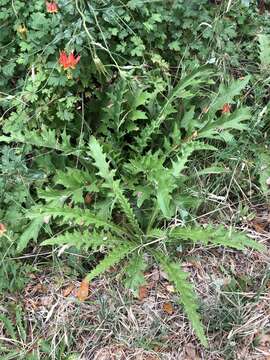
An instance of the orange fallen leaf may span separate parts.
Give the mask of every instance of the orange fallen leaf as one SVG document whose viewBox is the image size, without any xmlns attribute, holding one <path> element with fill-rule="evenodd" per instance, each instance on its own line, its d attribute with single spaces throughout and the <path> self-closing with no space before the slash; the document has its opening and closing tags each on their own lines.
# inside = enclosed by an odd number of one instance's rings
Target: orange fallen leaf
<svg viewBox="0 0 270 360">
<path fill-rule="evenodd" d="M 69 285 L 62 290 L 62 295 L 65 297 L 69 296 L 73 290 L 74 288 L 74 284 L 71 284 Z"/>
<path fill-rule="evenodd" d="M 148 288 L 145 286 L 140 286 L 139 289 L 139 295 L 138 293 L 139 300 L 141 300 L 145 299 L 148 295 Z"/>
<path fill-rule="evenodd" d="M 231 111 L 231 105 L 227 103 L 225 103 L 222 108 L 222 114 L 230 113 Z"/>
<path fill-rule="evenodd" d="M 87 193 L 84 200 L 87 205 L 91 204 L 91 203 L 93 199 L 91 193 Z"/>
<path fill-rule="evenodd" d="M 82 280 L 80 287 L 78 290 L 76 295 L 79 300 L 81 301 L 85 301 L 89 295 L 89 282 L 86 278 Z"/>
<path fill-rule="evenodd" d="M 256 232 L 261 233 L 263 233 L 265 229 L 265 225 L 261 223 L 255 222 L 253 222 L 253 226 Z"/>
<path fill-rule="evenodd" d="M 163 305 L 163 311 L 170 315 L 173 314 L 174 311 L 173 308 L 172 304 L 169 302 L 165 303 Z"/>
<path fill-rule="evenodd" d="M 4 224 L 2 223 L 0 223 L 0 236 L 1 236 L 6 232 L 6 228 Z"/>
</svg>

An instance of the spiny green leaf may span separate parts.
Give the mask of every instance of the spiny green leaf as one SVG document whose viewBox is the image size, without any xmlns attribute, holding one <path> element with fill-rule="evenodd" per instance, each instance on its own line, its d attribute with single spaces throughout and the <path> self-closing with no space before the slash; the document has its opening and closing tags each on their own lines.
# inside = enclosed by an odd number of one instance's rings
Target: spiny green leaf
<svg viewBox="0 0 270 360">
<path fill-rule="evenodd" d="M 211 244 L 234 248 L 240 250 L 244 250 L 249 247 L 256 250 L 260 251 L 264 251 L 264 246 L 256 241 L 249 238 L 248 236 L 241 232 L 236 231 L 232 229 L 227 229 L 223 226 L 216 227 L 209 225 L 204 228 L 200 226 L 177 227 L 171 230 L 168 236 L 174 239 L 183 240 L 190 240 L 196 243 L 200 243 L 206 245 Z"/>
<path fill-rule="evenodd" d="M 4 325 L 5 329 L 7 333 L 13 340 L 17 340 L 17 338 L 15 330 L 13 324 L 9 318 L 3 314 L 0 314 L 0 323 L 1 321 Z"/>
<path fill-rule="evenodd" d="M 29 224 L 28 224 L 26 228 L 18 240 L 17 249 L 18 252 L 22 252 L 27 246 L 30 240 L 32 240 L 32 238 L 35 242 L 37 238 L 40 230 L 42 226 L 43 222 L 42 220 L 38 218 L 39 219 L 35 219 Z"/>
<path fill-rule="evenodd" d="M 124 270 L 125 278 L 125 286 L 133 292 L 135 296 L 138 296 L 139 287 L 145 284 L 146 280 L 145 282 L 144 272 L 147 266 L 142 256 L 142 254 L 134 254 L 128 263 Z"/>
<path fill-rule="evenodd" d="M 66 171 L 63 171 L 57 170 L 54 180 L 56 184 L 59 184 L 64 186 L 67 188 L 73 188 L 90 185 L 93 179 L 91 175 L 86 171 L 80 170 L 82 169 L 70 168 L 66 168 Z"/>
<path fill-rule="evenodd" d="M 270 35 L 268 34 L 259 34 L 258 36 L 260 53 L 260 57 L 261 65 L 264 67 L 269 67 L 270 65 Z"/>
<path fill-rule="evenodd" d="M 120 181 L 114 181 L 112 185 L 112 189 L 122 210 L 127 217 L 129 221 L 130 225 L 131 225 L 137 234 L 141 234 L 141 230 L 139 224 L 131 206 L 129 202 L 126 197 L 125 197 L 121 188 L 120 187 Z"/>
<path fill-rule="evenodd" d="M 161 125 L 166 119 L 169 115 L 176 111 L 172 105 L 172 103 L 177 99 L 182 98 L 182 99 L 190 97 L 195 88 L 206 81 L 213 72 L 207 68 L 200 68 L 193 71 L 190 75 L 183 78 L 169 96 L 162 107 L 157 117 L 148 125 L 142 130 L 141 134 L 137 138 L 137 142 L 138 148 L 142 151 L 147 145 L 150 140 L 152 135 L 157 132 Z"/>
<path fill-rule="evenodd" d="M 122 243 L 117 246 L 106 255 L 104 259 L 85 277 L 89 281 L 102 274 L 110 268 L 118 263 L 129 254 L 132 250 L 136 248 L 136 245 L 134 245 L 128 242 L 124 242 L 126 243 Z"/>
<path fill-rule="evenodd" d="M 79 249 L 83 248 L 86 251 L 91 248 L 92 250 L 96 251 L 98 247 L 107 243 L 108 243 L 111 247 L 115 240 L 108 234 L 98 233 L 94 231 L 87 231 L 81 232 L 77 231 L 69 232 L 68 231 L 63 234 L 57 236 L 46 240 L 41 243 L 42 246 L 53 245 L 75 247 Z"/>
<path fill-rule="evenodd" d="M 58 138 L 54 129 L 49 129 L 43 126 L 40 132 L 34 131 L 25 131 L 24 133 L 20 132 L 13 132 L 8 136 L 4 135 L 0 136 L 0 141 L 9 143 L 13 142 L 17 142 L 31 145 L 33 146 L 49 148 L 53 149 L 58 150 L 67 154 L 74 154 L 78 156 L 82 151 L 82 147 L 73 148 L 70 143 L 70 136 L 67 135 L 65 131 Z"/>
<path fill-rule="evenodd" d="M 92 225 L 98 227 L 108 228 L 120 234 L 124 232 L 124 229 L 122 229 L 116 225 L 108 221 L 98 218 L 97 216 L 87 209 L 81 209 L 76 207 L 72 208 L 67 206 L 63 207 L 54 208 L 44 207 L 37 209 L 33 209 L 26 214 L 30 218 L 50 216 L 54 218 L 58 217 L 62 217 L 65 222 L 69 222 L 70 220 L 79 225 L 87 226 Z"/>
<path fill-rule="evenodd" d="M 99 174 L 105 181 L 106 186 L 111 189 L 117 200 L 122 210 L 128 219 L 130 224 L 137 233 L 141 233 L 140 227 L 132 209 L 129 202 L 125 196 L 124 197 L 123 191 L 120 186 L 120 180 L 114 180 L 114 171 L 110 170 L 108 162 L 106 161 L 106 157 L 102 150 L 102 148 L 96 139 L 92 136 L 90 143 L 91 156 L 95 159 L 95 165 L 99 170 Z"/>
<path fill-rule="evenodd" d="M 241 79 L 235 80 L 231 82 L 227 86 L 223 84 L 220 85 L 217 97 L 214 100 L 209 106 L 209 110 L 206 116 L 210 118 L 219 110 L 225 105 L 223 104 L 229 104 L 233 103 L 233 101 L 234 97 L 240 94 L 241 92 L 247 85 L 250 80 L 250 76 L 247 76 L 243 79 Z"/>
<path fill-rule="evenodd" d="M 115 170 L 110 170 L 109 165 L 109 164 L 106 160 L 106 155 L 103 153 L 102 148 L 96 138 L 92 136 L 90 140 L 90 142 L 89 146 L 91 151 L 91 155 L 95 161 L 95 166 L 99 169 L 99 173 L 98 174 L 111 186 L 113 181 Z"/>
<path fill-rule="evenodd" d="M 201 150 L 217 150 L 216 148 L 210 145 L 204 143 L 202 142 L 195 141 L 184 144 L 181 149 L 181 155 L 178 156 L 176 161 L 172 161 L 172 174 L 174 177 L 178 177 L 182 174 L 181 173 L 185 168 L 189 157 L 194 151 Z"/>
<path fill-rule="evenodd" d="M 242 130 L 247 129 L 247 125 L 242 123 L 243 121 L 248 120 L 251 116 L 249 108 L 245 107 L 243 107 L 236 110 L 232 113 L 228 115 L 229 114 L 224 114 L 218 119 L 214 121 L 210 122 L 205 126 L 198 132 L 199 138 L 202 137 L 208 137 L 213 134 L 218 133 L 220 129 L 221 130 L 231 129 Z"/>
<path fill-rule="evenodd" d="M 192 285 L 187 279 L 189 275 L 180 268 L 180 264 L 172 262 L 168 257 L 159 252 L 155 252 L 155 257 L 159 263 L 168 276 L 170 281 L 172 281 L 177 291 L 180 295 L 180 300 L 188 317 L 191 322 L 196 335 L 203 345 L 207 346 L 208 344 L 201 321 L 198 311 L 197 299 Z"/>
</svg>

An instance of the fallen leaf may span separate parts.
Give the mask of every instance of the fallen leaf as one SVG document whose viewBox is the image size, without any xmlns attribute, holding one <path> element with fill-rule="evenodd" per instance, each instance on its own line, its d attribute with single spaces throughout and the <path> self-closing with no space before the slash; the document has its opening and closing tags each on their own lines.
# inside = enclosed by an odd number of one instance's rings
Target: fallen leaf
<svg viewBox="0 0 270 360">
<path fill-rule="evenodd" d="M 263 233 L 265 229 L 265 226 L 261 223 L 253 222 L 253 226 L 256 232 L 261 233 Z"/>
<path fill-rule="evenodd" d="M 222 108 L 222 114 L 230 113 L 231 111 L 231 105 L 227 103 L 225 103 Z"/>
<path fill-rule="evenodd" d="M 45 294 L 47 291 L 46 285 L 45 287 L 43 284 L 39 283 L 35 285 L 31 288 L 30 294 L 31 293 L 33 295 L 38 293 L 41 294 Z"/>
<path fill-rule="evenodd" d="M 87 205 L 91 204 L 92 200 L 93 200 L 92 195 L 91 193 L 87 193 L 84 200 Z"/>
<path fill-rule="evenodd" d="M 6 232 L 6 228 L 4 224 L 2 223 L 0 223 L 0 236 L 1 236 Z"/>
<path fill-rule="evenodd" d="M 139 292 L 138 296 L 139 300 L 141 300 L 145 299 L 148 295 L 148 288 L 145 286 L 140 286 L 139 288 Z"/>
<path fill-rule="evenodd" d="M 53 303 L 53 299 L 52 296 L 45 296 L 41 297 L 38 301 L 38 305 L 41 306 L 49 306 Z"/>
<path fill-rule="evenodd" d="M 74 288 L 74 284 L 71 284 L 69 285 L 62 290 L 62 293 L 63 297 L 66 297 L 70 295 Z"/>
<path fill-rule="evenodd" d="M 167 291 L 171 293 L 174 293 L 175 291 L 175 289 L 173 285 L 167 285 L 166 288 Z"/>
<path fill-rule="evenodd" d="M 167 302 L 163 304 L 163 311 L 166 312 L 166 313 L 171 315 L 174 312 L 172 304 L 169 302 Z"/>
<path fill-rule="evenodd" d="M 81 301 L 85 301 L 89 295 L 89 282 L 86 278 L 82 280 L 80 287 L 78 290 L 76 295 L 79 300 Z"/>
<path fill-rule="evenodd" d="M 193 344 L 190 343 L 185 346 L 185 352 L 187 356 L 185 359 L 186 360 L 200 360 L 200 358 L 198 356 L 196 352 L 196 350 Z"/>
</svg>

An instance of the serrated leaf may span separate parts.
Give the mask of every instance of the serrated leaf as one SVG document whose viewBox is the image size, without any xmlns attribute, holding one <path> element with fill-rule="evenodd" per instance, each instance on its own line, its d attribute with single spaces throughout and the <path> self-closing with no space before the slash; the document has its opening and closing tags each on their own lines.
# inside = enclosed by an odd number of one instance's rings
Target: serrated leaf
<svg viewBox="0 0 270 360">
<path fill-rule="evenodd" d="M 233 101 L 234 97 L 240 94 L 241 92 L 247 85 L 250 80 L 250 76 L 246 76 L 245 78 L 232 81 L 227 86 L 223 84 L 220 85 L 219 90 L 217 96 L 210 105 L 209 108 L 209 112 L 208 110 L 207 116 L 211 117 L 226 104 L 230 104 L 234 102 Z"/>
<path fill-rule="evenodd" d="M 133 292 L 135 296 L 139 296 L 139 288 L 146 283 L 143 271 L 144 272 L 147 266 L 141 254 L 136 254 L 132 256 L 124 270 L 125 277 L 125 281 L 124 282 L 125 286 Z"/>
<path fill-rule="evenodd" d="M 92 136 L 90 140 L 89 146 L 91 151 L 91 155 L 95 161 L 95 166 L 99 169 L 99 173 L 98 173 L 105 181 L 111 185 L 112 185 L 115 171 L 109 169 L 109 165 L 106 159 L 106 155 L 103 153 L 102 148 L 98 142 L 95 137 Z"/>
<path fill-rule="evenodd" d="M 0 314 L 0 320 L 4 325 L 4 327 L 7 333 L 12 339 L 16 341 L 17 339 L 16 333 L 13 324 L 9 318 L 3 314 Z"/>
<path fill-rule="evenodd" d="M 270 65 L 270 35 L 268 34 L 260 34 L 258 35 L 260 54 L 260 61 L 262 66 L 265 67 L 269 67 Z"/>
<path fill-rule="evenodd" d="M 109 164 L 106 159 L 106 155 L 103 153 L 102 148 L 98 142 L 94 137 L 91 137 L 90 144 L 89 146 L 91 151 L 91 155 L 95 161 L 95 165 L 99 170 L 99 174 L 105 181 L 106 186 L 111 189 L 116 198 L 119 205 L 129 221 L 129 222 L 132 227 L 137 233 L 141 233 L 141 230 L 135 215 L 131 206 L 128 200 L 125 196 L 120 186 L 120 180 L 114 180 L 114 175 L 115 171 L 109 169 Z"/>
<path fill-rule="evenodd" d="M 89 231 L 81 232 L 77 231 L 69 232 L 68 231 L 63 234 L 57 236 L 46 240 L 41 243 L 42 246 L 53 245 L 63 246 L 68 247 L 74 246 L 78 249 L 83 249 L 87 252 L 90 248 L 95 251 L 102 245 L 106 244 L 106 240 L 108 240 L 109 246 L 113 246 L 111 245 L 119 239 L 114 239 L 108 234 L 98 233 L 94 231 Z"/>
<path fill-rule="evenodd" d="M 90 281 L 96 277 L 102 274 L 109 269 L 109 268 L 118 263 L 129 254 L 132 250 L 136 248 L 136 246 L 130 243 L 126 242 L 125 243 L 121 243 L 108 253 L 105 257 L 86 277 L 87 280 Z"/>
<path fill-rule="evenodd" d="M 258 242 L 250 238 L 245 234 L 241 232 L 236 231 L 233 229 L 227 229 L 223 226 L 216 227 L 209 225 L 204 228 L 200 226 L 196 226 L 178 227 L 171 230 L 168 236 L 181 242 L 181 240 L 190 240 L 196 243 L 200 243 L 206 245 L 211 244 L 228 247 L 234 248 L 238 250 L 244 250 L 250 248 L 260 251 L 264 251 L 264 246 Z"/>
<path fill-rule="evenodd" d="M 66 168 L 66 171 L 63 171 L 57 170 L 56 173 L 54 180 L 56 184 L 59 184 L 64 186 L 67 188 L 74 188 L 89 185 L 93 181 L 92 176 L 86 171 L 74 168 Z"/>
<path fill-rule="evenodd" d="M 183 145 L 181 151 L 181 155 L 178 155 L 176 161 L 172 161 L 172 176 L 177 177 L 181 176 L 181 172 L 185 169 L 188 159 L 194 151 L 203 150 L 210 150 L 214 151 L 218 150 L 214 147 L 210 145 L 206 144 L 202 142 L 195 141 L 193 142 L 187 143 Z"/>
<path fill-rule="evenodd" d="M 155 134 L 160 127 L 162 123 L 166 120 L 168 116 L 176 111 L 172 103 L 177 99 L 182 98 L 182 99 L 190 97 L 194 93 L 194 89 L 203 83 L 207 81 L 212 72 L 208 67 L 202 67 L 204 68 L 195 69 L 192 73 L 181 80 L 168 97 L 162 107 L 157 117 L 150 122 L 141 132 L 140 136 L 136 138 L 139 149 L 142 150 L 146 147 L 151 138 L 152 134 Z M 189 90 L 192 89 L 192 91 Z"/>
<path fill-rule="evenodd" d="M 81 209 L 77 207 L 71 208 L 67 206 L 63 207 L 56 207 L 52 208 L 48 207 L 44 207 L 36 209 L 32 209 L 26 214 L 30 218 L 42 218 L 50 216 L 54 218 L 58 217 L 62 217 L 65 222 L 73 221 L 75 224 L 87 226 L 88 225 L 93 225 L 97 227 L 107 228 L 112 230 L 117 233 L 121 234 L 125 231 L 114 224 L 110 222 L 100 218 L 87 209 Z"/>
<path fill-rule="evenodd" d="M 172 281 L 174 285 L 176 290 L 180 296 L 180 301 L 184 308 L 184 310 L 192 324 L 195 333 L 200 341 L 204 346 L 208 346 L 208 344 L 198 311 L 197 298 L 192 285 L 188 280 L 188 274 L 181 269 L 179 264 L 173 262 L 166 256 L 159 252 L 154 255 L 161 266 L 164 272 L 166 272 L 170 281 Z"/>
<path fill-rule="evenodd" d="M 41 219 L 35 219 L 29 224 L 28 224 L 26 228 L 18 240 L 17 249 L 18 252 L 22 252 L 27 246 L 32 238 L 35 242 L 36 241 L 40 230 L 42 226 L 43 222 Z"/>
</svg>

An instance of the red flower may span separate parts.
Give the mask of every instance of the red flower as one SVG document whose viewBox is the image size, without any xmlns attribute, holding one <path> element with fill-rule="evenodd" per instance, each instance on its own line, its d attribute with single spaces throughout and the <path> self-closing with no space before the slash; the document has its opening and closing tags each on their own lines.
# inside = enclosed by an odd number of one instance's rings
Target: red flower
<svg viewBox="0 0 270 360">
<path fill-rule="evenodd" d="M 230 113 L 231 109 L 231 105 L 227 103 L 226 102 L 223 106 L 222 110 L 222 114 Z"/>
<path fill-rule="evenodd" d="M 59 60 L 60 65 L 63 66 L 64 69 L 69 69 L 67 68 L 75 69 L 76 66 L 80 59 L 80 55 L 79 54 L 76 58 L 73 53 L 72 51 L 68 56 L 65 51 L 61 51 L 60 53 Z"/>
<path fill-rule="evenodd" d="M 50 13 L 57 13 L 58 11 L 58 7 L 57 3 L 53 2 L 46 2 L 47 12 Z"/>
</svg>

